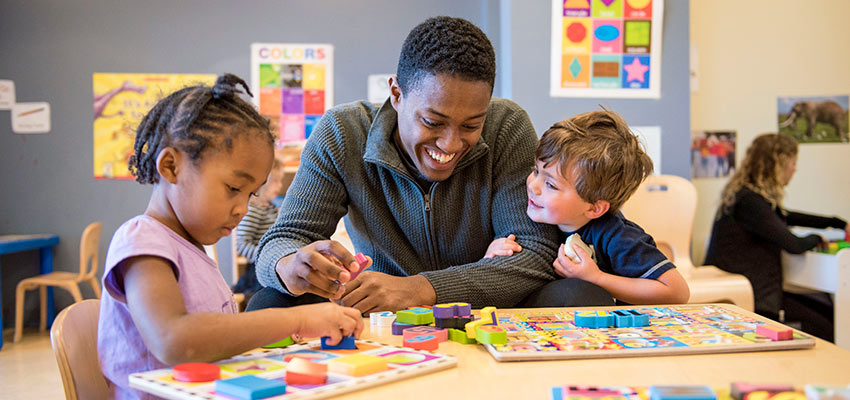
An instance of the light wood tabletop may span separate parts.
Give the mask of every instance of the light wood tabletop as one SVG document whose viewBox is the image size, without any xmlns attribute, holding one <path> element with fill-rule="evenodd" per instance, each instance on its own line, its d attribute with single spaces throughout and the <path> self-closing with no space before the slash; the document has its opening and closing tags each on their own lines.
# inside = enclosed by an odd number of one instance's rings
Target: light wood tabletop
<svg viewBox="0 0 850 400">
<path fill-rule="evenodd" d="M 457 367 L 394 382 L 346 394 L 345 399 L 378 399 L 403 397 L 416 399 L 463 398 L 550 399 L 552 386 L 575 385 L 606 385 L 647 386 L 657 384 L 703 384 L 718 388 L 728 388 L 732 382 L 771 383 L 791 384 L 800 389 L 806 384 L 850 385 L 850 352 L 818 338 L 813 349 L 713 354 L 639 357 L 579 360 L 500 362 L 495 360 L 482 345 L 464 345 L 451 341 L 441 343 L 437 352 L 457 357 Z M 390 327 L 370 326 L 368 318 L 363 320 L 366 326 L 361 338 L 401 347 L 402 337 L 392 335 Z M 723 305 L 738 312 L 761 319 L 754 314 L 734 306 Z M 536 311 L 512 309 L 502 311 Z M 535 309 L 549 311 L 566 309 Z M 616 309 L 616 306 L 598 309 Z"/>
</svg>

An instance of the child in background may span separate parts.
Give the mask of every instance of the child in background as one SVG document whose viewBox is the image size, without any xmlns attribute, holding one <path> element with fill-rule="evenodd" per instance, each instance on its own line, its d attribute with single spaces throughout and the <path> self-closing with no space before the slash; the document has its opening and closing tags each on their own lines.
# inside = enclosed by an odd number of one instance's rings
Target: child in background
<svg viewBox="0 0 850 400">
<path fill-rule="evenodd" d="M 247 212 L 236 228 L 236 250 L 238 254 L 247 258 L 248 264 L 246 269 L 233 288 L 234 292 L 245 294 L 245 305 L 252 295 L 261 288 L 256 276 L 255 267 L 255 258 L 258 244 L 263 235 L 276 221 L 279 210 L 272 202 L 277 196 L 283 185 L 284 166 L 278 159 L 274 159 L 273 166 L 266 183 L 257 191 L 257 196 L 249 200 Z"/>
<path fill-rule="evenodd" d="M 634 223 L 626 219 L 618 210 L 652 171 L 652 163 L 621 116 L 611 111 L 595 111 L 567 119 L 555 124 L 544 133 L 537 147 L 535 170 L 527 177 L 528 216 L 536 222 L 557 225 L 562 232 L 561 241 L 575 232 L 593 250 L 591 255 L 577 244 L 572 247 L 579 260 L 575 262 L 566 255 L 563 243 L 553 264 L 557 274 L 566 278 L 577 278 L 599 286 L 620 301 L 632 304 L 662 304 L 685 303 L 689 296 L 689 287 L 674 266 L 657 248 L 653 239 Z M 486 257 L 509 255 L 522 250 L 518 243 L 510 237 L 495 240 L 488 249 Z"/>
<path fill-rule="evenodd" d="M 232 294 L 215 263 L 204 254 L 203 245 L 213 244 L 233 230 L 246 212 L 249 198 L 262 186 L 272 166 L 273 143 L 268 120 L 259 115 L 251 105 L 239 97 L 238 84 L 250 95 L 245 82 L 234 75 L 227 74 L 218 78 L 214 86 L 195 86 L 182 89 L 159 101 L 143 119 L 138 127 L 130 169 L 138 182 L 153 184 L 153 193 L 144 214 L 130 219 L 118 228 L 109 246 L 103 279 L 105 294 L 101 301 L 98 329 L 98 353 L 103 373 L 110 383 L 115 398 L 147 398 L 152 397 L 129 387 L 127 375 L 186 362 L 209 362 L 226 358 L 293 335 L 306 337 L 327 336 L 336 344 L 344 335 L 361 333 L 362 323 L 359 311 L 329 302 L 298 307 L 263 310 L 237 314 Z M 346 270 L 337 279 L 347 281 L 350 275 Z"/>
</svg>

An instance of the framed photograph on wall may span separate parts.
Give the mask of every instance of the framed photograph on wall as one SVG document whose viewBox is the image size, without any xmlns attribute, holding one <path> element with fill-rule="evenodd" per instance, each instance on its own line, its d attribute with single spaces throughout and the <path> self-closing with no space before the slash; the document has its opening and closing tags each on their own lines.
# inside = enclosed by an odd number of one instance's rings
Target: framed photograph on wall
<svg viewBox="0 0 850 400">
<path fill-rule="evenodd" d="M 663 0 L 552 0 L 550 95 L 556 97 L 624 98 L 660 98 Z"/>
</svg>

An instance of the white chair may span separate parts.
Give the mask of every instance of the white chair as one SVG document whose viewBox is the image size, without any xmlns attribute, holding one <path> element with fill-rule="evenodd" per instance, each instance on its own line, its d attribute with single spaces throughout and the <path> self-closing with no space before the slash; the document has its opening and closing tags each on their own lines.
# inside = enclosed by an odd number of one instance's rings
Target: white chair
<svg viewBox="0 0 850 400">
<path fill-rule="evenodd" d="M 57 317 L 51 329 L 50 335 L 51 343 L 59 368 L 67 400 L 86 399 L 107 399 L 109 392 L 108 384 L 100 368 L 97 351 L 97 330 L 100 301 L 95 299 L 90 299 L 75 303 L 61 311 Z"/>
<path fill-rule="evenodd" d="M 689 303 L 732 303 L 751 312 L 754 308 L 754 297 L 751 285 L 747 278 L 742 275 L 729 273 L 714 266 L 694 266 L 690 256 L 690 247 L 697 204 L 697 190 L 691 182 L 681 177 L 670 175 L 654 175 L 647 178 L 640 186 L 636 192 L 621 208 L 625 217 L 639 225 L 654 238 L 658 247 L 675 265 L 690 287 Z"/>
<path fill-rule="evenodd" d="M 86 281 L 90 284 L 97 298 L 100 298 L 100 286 L 96 277 L 99 267 L 99 261 L 98 252 L 100 235 L 102 231 L 102 224 L 98 222 L 93 222 L 84 229 L 80 243 L 80 261 L 79 272 L 56 271 L 21 280 L 18 284 L 16 290 L 16 305 L 14 342 L 20 341 L 22 335 L 25 292 L 38 287 L 40 296 L 40 331 L 44 331 L 46 327 L 46 290 L 48 286 L 60 287 L 69 291 L 74 299 L 75 303 L 83 300 L 79 287 L 80 282 Z"/>
</svg>

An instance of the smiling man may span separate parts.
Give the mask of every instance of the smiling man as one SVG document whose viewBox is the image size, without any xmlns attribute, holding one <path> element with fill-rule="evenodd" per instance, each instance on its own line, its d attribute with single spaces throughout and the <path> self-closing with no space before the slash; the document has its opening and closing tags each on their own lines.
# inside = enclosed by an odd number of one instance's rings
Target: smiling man
<svg viewBox="0 0 850 400">
<path fill-rule="evenodd" d="M 359 102 L 340 105 L 326 112 L 312 133 L 304 149 L 300 168 L 284 199 L 278 220 L 261 241 L 256 265 L 259 281 L 266 287 L 252 298 L 249 309 L 294 305 L 336 299 L 365 313 L 449 302 L 470 302 L 474 306 L 513 307 L 540 287 L 556 279 L 551 267 L 557 249 L 555 228 L 534 223 L 526 215 L 525 178 L 532 169 L 537 138 L 527 113 L 512 101 L 491 98 L 495 77 L 495 57 L 492 45 L 481 30 L 466 20 L 447 17 L 430 18 L 412 30 L 403 44 L 396 75 L 389 79 L 391 96 L 383 105 Z M 355 248 L 371 257 L 372 267 L 351 279 L 360 269 L 353 256 L 340 244 L 329 239 L 342 216 Z M 491 240 L 513 234 L 523 249 L 511 257 L 483 258 Z"/>
</svg>

